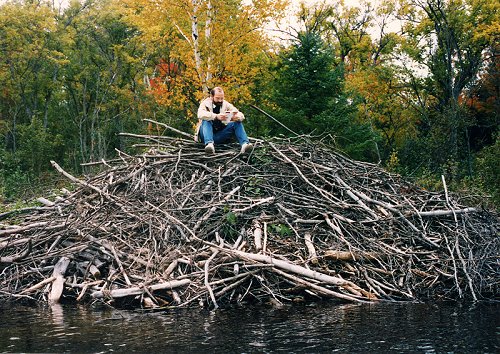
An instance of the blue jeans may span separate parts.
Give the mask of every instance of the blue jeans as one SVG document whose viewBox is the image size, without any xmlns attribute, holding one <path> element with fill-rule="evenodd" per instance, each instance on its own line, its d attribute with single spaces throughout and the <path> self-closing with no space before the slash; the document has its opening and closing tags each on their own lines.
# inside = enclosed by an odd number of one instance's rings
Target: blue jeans
<svg viewBox="0 0 500 354">
<path fill-rule="evenodd" d="M 200 128 L 199 135 L 200 139 L 205 145 L 209 143 L 221 144 L 229 142 L 232 137 L 235 136 L 239 144 L 242 145 L 249 142 L 248 138 L 243 126 L 242 122 L 231 122 L 226 125 L 223 130 L 214 133 L 213 128 L 213 122 L 209 121 L 203 120 Z"/>
</svg>

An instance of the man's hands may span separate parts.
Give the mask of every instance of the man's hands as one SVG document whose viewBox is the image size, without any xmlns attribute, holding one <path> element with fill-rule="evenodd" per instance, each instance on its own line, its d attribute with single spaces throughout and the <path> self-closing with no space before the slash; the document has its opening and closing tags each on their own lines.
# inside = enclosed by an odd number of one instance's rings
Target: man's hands
<svg viewBox="0 0 500 354">
<path fill-rule="evenodd" d="M 228 112 L 220 113 L 216 115 L 216 119 L 227 123 L 231 121 L 233 122 L 239 120 L 236 116 L 236 114 L 239 112 L 237 111 Z"/>
</svg>

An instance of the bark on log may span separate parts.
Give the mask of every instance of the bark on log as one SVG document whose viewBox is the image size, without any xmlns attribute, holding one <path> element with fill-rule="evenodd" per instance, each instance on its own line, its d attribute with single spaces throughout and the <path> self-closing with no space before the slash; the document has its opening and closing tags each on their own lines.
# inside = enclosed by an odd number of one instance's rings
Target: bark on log
<svg viewBox="0 0 500 354">
<path fill-rule="evenodd" d="M 368 260 L 372 260 L 382 258 L 383 255 L 372 252 L 355 252 L 345 251 L 327 250 L 324 254 L 325 257 L 336 261 L 351 261 Z"/>
<path fill-rule="evenodd" d="M 28 241 L 28 245 L 27 249 L 20 254 L 19 254 L 12 256 L 0 257 L 0 264 L 3 263 L 14 263 L 19 261 L 25 258 L 31 253 L 32 249 L 32 242 L 30 238 Z"/>
</svg>

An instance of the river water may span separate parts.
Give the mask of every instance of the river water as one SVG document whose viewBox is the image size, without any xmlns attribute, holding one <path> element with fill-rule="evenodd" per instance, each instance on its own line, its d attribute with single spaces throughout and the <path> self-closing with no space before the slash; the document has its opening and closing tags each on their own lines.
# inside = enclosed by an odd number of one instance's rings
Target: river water
<svg viewBox="0 0 500 354">
<path fill-rule="evenodd" d="M 500 303 L 459 304 L 455 303 L 424 304 L 406 303 L 350 304 L 317 303 L 312 305 L 294 305 L 277 308 L 268 306 L 236 307 L 214 311 L 199 309 L 175 310 L 151 313 L 76 305 L 58 305 L 51 307 L 32 307 L 0 303 L 0 352 L 57 352 L 99 353 L 110 352 L 171 353 L 309 353 L 328 352 L 351 353 L 500 353 Z"/>
</svg>

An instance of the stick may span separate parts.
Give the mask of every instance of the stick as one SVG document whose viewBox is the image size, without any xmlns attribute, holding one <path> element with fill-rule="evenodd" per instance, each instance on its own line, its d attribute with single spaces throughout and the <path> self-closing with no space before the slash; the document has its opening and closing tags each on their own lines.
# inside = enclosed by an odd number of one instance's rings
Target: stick
<svg viewBox="0 0 500 354">
<path fill-rule="evenodd" d="M 4 230 L 0 230 L 0 236 L 4 236 L 17 233 L 22 233 L 31 229 L 45 226 L 50 222 L 46 221 L 42 221 L 44 222 L 39 222 L 20 227 L 15 227 L 11 229 Z"/>
<path fill-rule="evenodd" d="M 259 200 L 255 203 L 246 207 L 238 209 L 233 209 L 232 211 L 235 213 L 239 213 L 244 212 L 255 207 L 265 203 L 269 203 L 273 201 L 274 201 L 275 198 L 272 196 L 271 197 L 265 198 Z"/>
<path fill-rule="evenodd" d="M 101 194 L 102 192 L 100 189 L 92 185 L 73 176 L 60 167 L 55 161 L 51 160 L 51 163 L 54 168 L 59 172 L 72 181 L 76 183 L 87 187 Z"/>
<path fill-rule="evenodd" d="M 160 125 L 166 128 L 179 134 L 189 138 L 191 140 L 193 139 L 193 135 L 191 134 L 186 133 L 177 129 L 167 125 L 167 124 L 159 122 L 149 119 L 143 119 L 143 121 L 152 123 Z"/>
<path fill-rule="evenodd" d="M 0 257 L 0 264 L 3 263 L 14 263 L 19 261 L 25 258 L 31 253 L 32 249 L 32 242 L 30 238 L 28 241 L 28 246 L 26 250 L 20 254 L 19 254 L 12 256 Z"/>
<path fill-rule="evenodd" d="M 219 205 L 216 204 L 211 208 L 209 210 L 202 218 L 201 217 L 195 226 L 194 225 L 193 232 L 194 232 L 198 231 L 197 230 L 202 224 L 204 222 L 212 215 L 219 206 Z M 225 196 L 224 197 L 222 201 L 227 202 L 231 196 L 235 194 L 241 187 L 242 186 L 237 186 L 232 190 Z"/>
<path fill-rule="evenodd" d="M 215 309 L 219 308 L 217 303 L 212 289 L 210 285 L 208 276 L 209 270 L 209 263 L 216 257 L 219 252 L 218 250 L 214 250 L 213 254 L 210 257 L 205 263 L 204 267 L 205 275 L 204 277 L 205 281 L 205 285 L 209 293 L 215 308 Z"/>
<path fill-rule="evenodd" d="M 266 116 L 267 117 L 271 119 L 285 129 L 293 134 L 297 136 L 299 136 L 300 135 L 289 128 L 272 116 L 260 108 L 254 105 L 250 105 L 250 106 Z"/>
<path fill-rule="evenodd" d="M 52 277 L 47 278 L 40 282 L 34 285 L 27 289 L 23 290 L 20 294 L 21 295 L 29 293 L 38 289 L 49 283 L 53 282 L 56 278 L 55 276 L 50 276 Z"/>
<path fill-rule="evenodd" d="M 347 251 L 325 250 L 324 257 L 339 261 L 349 261 L 370 260 L 380 259 L 382 255 L 372 252 L 361 252 L 363 251 L 357 252 Z"/>
<path fill-rule="evenodd" d="M 122 274 L 128 286 L 132 285 L 122 264 L 116 251 L 114 246 L 111 245 L 111 250 L 115 259 Z"/>
</svg>

